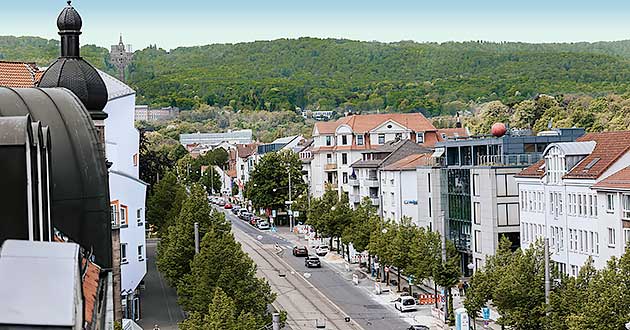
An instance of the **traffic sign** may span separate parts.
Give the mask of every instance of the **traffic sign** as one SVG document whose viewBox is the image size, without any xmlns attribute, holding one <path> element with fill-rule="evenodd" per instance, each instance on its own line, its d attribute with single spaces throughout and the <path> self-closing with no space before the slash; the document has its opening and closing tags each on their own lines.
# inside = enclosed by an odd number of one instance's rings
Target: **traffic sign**
<svg viewBox="0 0 630 330">
<path fill-rule="evenodd" d="M 483 320 L 487 320 L 486 321 L 490 319 L 490 309 L 486 307 L 482 308 L 482 310 Z"/>
<path fill-rule="evenodd" d="M 287 205 L 290 205 L 294 202 L 292 201 L 285 201 L 286 206 Z"/>
</svg>

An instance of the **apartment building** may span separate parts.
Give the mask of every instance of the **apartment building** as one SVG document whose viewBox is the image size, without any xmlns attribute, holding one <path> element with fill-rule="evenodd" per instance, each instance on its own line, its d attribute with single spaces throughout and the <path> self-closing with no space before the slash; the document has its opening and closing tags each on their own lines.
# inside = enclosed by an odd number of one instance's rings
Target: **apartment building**
<svg viewBox="0 0 630 330">
<path fill-rule="evenodd" d="M 505 135 L 500 137 L 460 138 L 443 141 L 436 143 L 434 152 L 424 165 L 417 167 L 418 222 L 446 236 L 453 241 L 461 254 L 462 272 L 466 275 L 471 275 L 473 270 L 483 266 L 488 255 L 494 255 L 501 236 L 506 236 L 513 244 L 513 249 L 520 245 L 519 196 L 515 176 L 524 168 L 539 160 L 545 147 L 551 143 L 561 141 L 573 141 L 584 133 L 584 129 L 559 129 L 534 136 L 528 135 Z"/>
<path fill-rule="evenodd" d="M 580 268 L 589 257 L 593 258 L 595 267 L 603 268 L 610 257 L 622 255 L 627 244 L 630 225 L 630 198 L 628 194 L 628 179 L 630 160 L 630 131 L 614 132 L 588 133 L 575 142 L 550 144 L 543 152 L 543 159 L 522 171 L 516 176 L 519 184 L 521 228 L 521 244 L 525 249 L 539 239 L 548 238 L 552 254 L 551 258 L 559 270 L 570 275 L 576 276 Z"/>
<path fill-rule="evenodd" d="M 312 159 L 310 163 L 309 171 L 312 182 L 310 189 L 312 195 L 316 197 L 323 195 L 326 184 L 340 192 L 350 192 L 351 188 L 349 182 L 352 171 L 351 165 L 362 159 L 362 153 L 385 145 L 389 142 L 397 140 L 408 140 L 424 146 L 433 146 L 440 138 L 437 130 L 421 113 L 411 114 L 382 114 L 352 115 L 341 118 L 333 122 L 317 122 L 313 130 L 313 144 L 311 150 Z"/>
</svg>

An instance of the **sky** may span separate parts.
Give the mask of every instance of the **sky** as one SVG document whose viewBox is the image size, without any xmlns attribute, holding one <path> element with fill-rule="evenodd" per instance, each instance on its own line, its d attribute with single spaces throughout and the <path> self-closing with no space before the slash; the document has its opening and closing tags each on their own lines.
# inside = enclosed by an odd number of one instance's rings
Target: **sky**
<svg viewBox="0 0 630 330">
<path fill-rule="evenodd" d="M 542 42 L 564 42 L 618 40 L 630 39 L 630 1 L 626 0 L 476 0 L 285 0 L 92 0 L 74 0 L 73 5 L 83 17 L 82 44 L 95 44 L 106 47 L 118 42 L 118 37 L 122 32 L 125 43 L 132 44 L 134 49 L 141 49 L 154 44 L 166 49 L 215 43 L 229 43 L 302 37 L 343 38 L 359 40 L 388 42 L 404 40 L 423 42 L 465 41 L 470 40 Z M 66 3 L 61 0 L 1 0 L 3 4 L 0 14 L 0 35 L 36 36 L 58 39 L 55 22 L 57 16 Z"/>
</svg>

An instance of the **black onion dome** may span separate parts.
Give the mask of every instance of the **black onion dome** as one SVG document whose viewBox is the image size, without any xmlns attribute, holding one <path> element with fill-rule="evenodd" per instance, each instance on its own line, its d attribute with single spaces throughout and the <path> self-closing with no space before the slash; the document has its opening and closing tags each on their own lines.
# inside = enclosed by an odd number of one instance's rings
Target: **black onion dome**
<svg viewBox="0 0 630 330">
<path fill-rule="evenodd" d="M 82 19 L 78 13 L 71 4 L 71 1 L 67 1 L 68 5 L 64 8 L 58 17 L 57 22 L 57 26 L 60 31 L 79 31 L 82 26 Z"/>
<path fill-rule="evenodd" d="M 64 58 L 60 58 L 50 66 L 42 77 L 38 86 L 43 88 L 58 87 L 63 87 L 72 91 L 81 101 L 86 108 L 91 113 L 103 110 L 108 100 L 108 95 L 106 85 L 94 67 L 81 58 Z"/>
</svg>

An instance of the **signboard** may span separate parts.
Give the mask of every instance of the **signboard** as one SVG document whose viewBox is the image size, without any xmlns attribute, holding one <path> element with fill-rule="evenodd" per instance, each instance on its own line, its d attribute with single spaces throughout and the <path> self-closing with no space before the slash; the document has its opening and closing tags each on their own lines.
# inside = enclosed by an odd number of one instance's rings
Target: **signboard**
<svg viewBox="0 0 630 330">
<path fill-rule="evenodd" d="M 408 284 L 411 285 L 413 284 L 413 279 L 414 279 L 413 275 L 409 275 L 408 278 Z"/>
<path fill-rule="evenodd" d="M 482 307 L 482 312 L 483 320 L 487 321 L 488 320 L 490 319 L 490 309 L 486 307 L 484 307 L 483 309 Z"/>
<path fill-rule="evenodd" d="M 456 325 L 455 329 L 458 330 L 470 330 L 470 322 L 469 317 L 465 309 L 466 308 L 460 308 L 455 310 L 455 317 Z"/>
<path fill-rule="evenodd" d="M 402 203 L 407 204 L 411 204 L 416 205 L 418 204 L 417 200 L 404 200 L 404 202 Z"/>
<path fill-rule="evenodd" d="M 272 217 L 275 218 L 276 218 L 277 214 L 276 210 L 272 210 Z"/>
<path fill-rule="evenodd" d="M 291 205 L 293 202 L 294 201 L 285 201 L 285 205 Z"/>
<path fill-rule="evenodd" d="M 354 285 L 358 285 L 359 283 L 359 279 L 357 274 L 353 274 L 352 276 L 352 280 L 354 284 Z"/>
<path fill-rule="evenodd" d="M 295 216 L 296 218 L 299 217 L 299 211 L 293 211 L 294 218 Z"/>
</svg>

